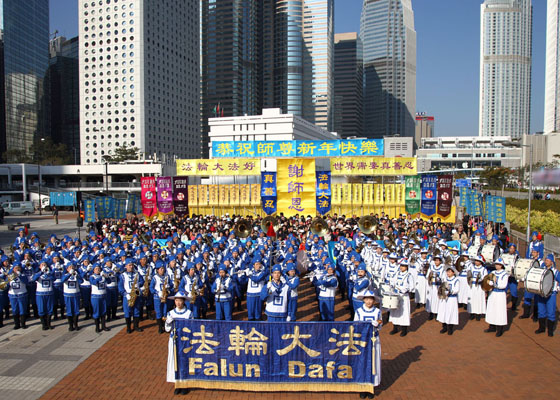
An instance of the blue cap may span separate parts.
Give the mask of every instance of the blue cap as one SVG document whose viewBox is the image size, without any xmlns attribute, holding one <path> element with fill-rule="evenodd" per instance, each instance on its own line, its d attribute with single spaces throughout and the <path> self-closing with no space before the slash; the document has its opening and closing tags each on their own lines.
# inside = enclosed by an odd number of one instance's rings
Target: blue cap
<svg viewBox="0 0 560 400">
<path fill-rule="evenodd" d="M 282 268 L 280 264 L 277 264 L 272 267 L 272 272 L 279 271 L 281 272 L 282 270 Z"/>
<path fill-rule="evenodd" d="M 225 264 L 220 264 L 219 269 L 219 271 L 226 271 L 227 273 L 227 268 Z"/>
<path fill-rule="evenodd" d="M 364 264 L 363 262 L 359 264 L 357 268 L 357 271 L 366 271 L 366 267 L 365 262 Z"/>
<path fill-rule="evenodd" d="M 555 259 L 553 254 L 551 253 L 552 254 L 548 254 L 546 257 L 546 259 L 550 260 L 551 261 L 555 264 Z"/>
</svg>

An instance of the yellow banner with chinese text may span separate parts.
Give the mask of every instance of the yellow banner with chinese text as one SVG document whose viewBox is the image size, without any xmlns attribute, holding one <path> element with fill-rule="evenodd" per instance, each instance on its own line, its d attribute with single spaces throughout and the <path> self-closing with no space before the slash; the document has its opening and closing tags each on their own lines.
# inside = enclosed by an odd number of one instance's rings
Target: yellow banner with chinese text
<svg viewBox="0 0 560 400">
<path fill-rule="evenodd" d="M 250 200 L 251 192 L 251 188 L 249 184 L 241 184 L 240 187 L 240 205 L 243 206 L 247 206 L 251 204 Z"/>
<path fill-rule="evenodd" d="M 260 184 L 252 184 L 250 185 L 250 189 L 251 195 L 250 204 L 254 206 L 259 206 L 261 205 L 261 201 L 260 190 L 261 192 Z"/>
<path fill-rule="evenodd" d="M 238 207 L 240 203 L 239 190 L 239 185 L 237 184 L 230 184 L 232 185 L 228 185 L 229 195 L 230 206 L 237 207 Z"/>
<path fill-rule="evenodd" d="M 417 175 L 417 157 L 334 157 L 330 159 L 332 177 L 333 176 L 374 176 L 383 175 L 388 176 L 413 175 Z"/>
<path fill-rule="evenodd" d="M 243 158 L 227 159 L 222 158 L 218 159 L 180 159 L 176 160 L 177 172 L 177 176 L 256 176 L 260 175 L 260 160 Z"/>
<path fill-rule="evenodd" d="M 208 204 L 211 206 L 217 206 L 219 205 L 218 192 L 218 185 L 208 185 L 208 196 L 209 200 Z"/>
<path fill-rule="evenodd" d="M 289 217 L 296 215 L 307 215 L 316 216 L 316 182 L 315 159 L 292 158 L 290 159 L 277 159 L 277 212 Z"/>
<path fill-rule="evenodd" d="M 192 213 L 192 209 L 197 207 L 198 205 L 198 195 L 197 186 L 195 185 L 188 185 L 188 205 L 191 210 L 191 214 Z"/>
</svg>

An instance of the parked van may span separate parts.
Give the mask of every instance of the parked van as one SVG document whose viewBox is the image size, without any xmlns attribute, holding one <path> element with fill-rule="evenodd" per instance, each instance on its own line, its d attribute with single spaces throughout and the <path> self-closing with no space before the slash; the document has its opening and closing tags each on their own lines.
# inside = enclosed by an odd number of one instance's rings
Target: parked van
<svg viewBox="0 0 560 400">
<path fill-rule="evenodd" d="M 2 204 L 5 211 L 5 216 L 12 215 L 27 215 L 34 214 L 35 210 L 32 201 L 23 201 L 21 202 L 7 202 Z"/>
</svg>

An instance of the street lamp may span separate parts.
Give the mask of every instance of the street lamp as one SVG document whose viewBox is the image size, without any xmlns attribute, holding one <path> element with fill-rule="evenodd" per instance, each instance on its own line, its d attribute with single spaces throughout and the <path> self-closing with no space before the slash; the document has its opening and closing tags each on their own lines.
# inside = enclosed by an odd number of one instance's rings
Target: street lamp
<svg viewBox="0 0 560 400">
<path fill-rule="evenodd" d="M 532 175 L 533 153 L 533 143 L 527 144 L 521 144 L 520 142 L 506 141 L 501 144 L 506 147 L 515 147 L 519 148 L 524 147 L 530 147 L 529 172 L 529 191 L 528 206 L 527 227 L 526 236 L 527 246 L 530 242 L 530 234 L 531 212 L 531 201 L 533 196 L 532 189 L 533 189 L 532 184 Z"/>
<path fill-rule="evenodd" d="M 108 171 L 109 157 L 105 156 L 102 157 L 105 165 L 105 188 L 106 196 L 110 195 L 109 194 L 108 175 Z"/>
</svg>

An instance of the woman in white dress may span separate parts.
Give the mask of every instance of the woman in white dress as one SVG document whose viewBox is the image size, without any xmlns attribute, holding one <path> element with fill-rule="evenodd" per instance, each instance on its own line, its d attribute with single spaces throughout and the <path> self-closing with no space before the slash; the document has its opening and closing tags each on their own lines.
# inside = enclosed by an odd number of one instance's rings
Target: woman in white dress
<svg viewBox="0 0 560 400">
<path fill-rule="evenodd" d="M 427 286 L 426 273 L 424 265 L 429 264 L 428 253 L 427 249 L 422 249 L 420 252 L 420 257 L 416 261 L 416 268 L 417 274 L 416 281 L 415 294 L 415 298 L 416 308 L 426 305 L 427 290 Z"/>
<path fill-rule="evenodd" d="M 393 330 L 389 333 L 392 335 L 396 334 L 401 327 L 401 332 L 400 336 L 406 336 L 410 322 L 410 299 L 408 293 L 414 290 L 412 275 L 408 271 L 408 261 L 404 258 L 399 267 L 399 272 L 392 277 L 391 285 L 399 297 L 398 308 L 394 310 L 391 310 L 389 322 L 393 323 Z"/>
<path fill-rule="evenodd" d="M 443 324 L 440 333 L 448 333 L 448 335 L 452 335 L 454 330 L 454 326 L 458 324 L 458 294 L 460 290 L 459 283 L 457 276 L 457 271 L 451 264 L 446 267 L 446 277 L 443 281 L 442 285 L 444 285 L 445 297 L 441 298 L 438 311 L 437 320 Z"/>
<path fill-rule="evenodd" d="M 168 343 L 167 379 L 167 382 L 175 383 L 175 357 L 174 334 L 173 330 L 174 326 L 173 321 L 181 319 L 193 319 L 193 315 L 191 311 L 185 307 L 185 303 L 187 296 L 184 292 L 180 291 L 175 296 L 167 297 L 170 299 L 174 299 L 175 304 L 175 308 L 168 312 L 165 322 L 165 328 L 166 332 L 170 332 L 170 337 Z M 175 388 L 175 395 L 188 393 L 188 389 L 181 389 Z"/>
<path fill-rule="evenodd" d="M 496 332 L 496 337 L 502 336 L 504 327 L 508 324 L 507 315 L 507 301 L 506 294 L 508 282 L 508 275 L 504 269 L 504 263 L 501 257 L 494 263 L 496 269 L 493 273 L 495 278 L 488 283 L 493 287 L 493 288 L 488 297 L 486 315 L 486 322 L 491 326 L 484 332 Z"/>
<path fill-rule="evenodd" d="M 371 322 L 374 329 L 374 335 L 376 339 L 374 344 L 375 358 L 375 371 L 374 386 L 379 386 L 381 379 L 381 350 L 379 332 L 382 326 L 382 320 L 381 311 L 374 305 L 375 295 L 373 291 L 369 290 L 362 295 L 356 297 L 363 302 L 363 306 L 356 310 L 354 317 L 354 321 L 360 321 Z M 372 398 L 374 397 L 373 393 L 361 393 L 360 398 Z"/>
<path fill-rule="evenodd" d="M 444 276 L 445 271 L 442 264 L 442 255 L 434 255 L 430 264 L 427 280 L 428 284 L 428 288 L 426 306 L 426 310 L 429 314 L 429 320 L 431 320 L 435 317 L 438 312 L 439 305 L 438 290 Z"/>
<path fill-rule="evenodd" d="M 488 274 L 487 269 L 485 268 L 483 259 L 479 256 L 473 256 L 467 268 L 469 291 L 469 298 L 467 308 L 471 320 L 475 319 L 480 322 L 482 315 L 486 314 L 486 294 L 481 286 L 482 279 Z"/>
</svg>

